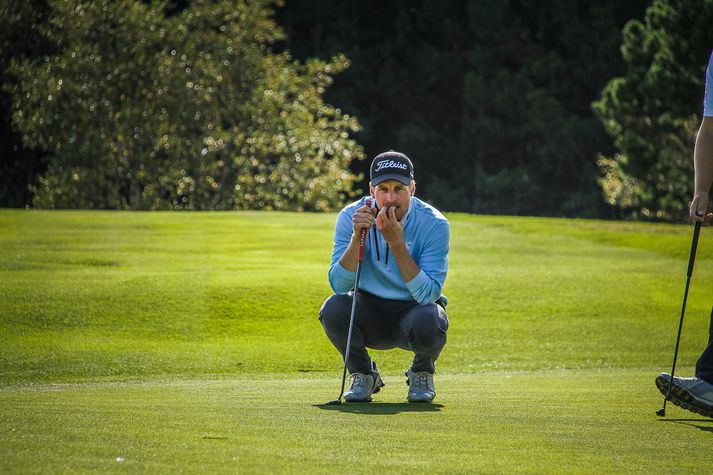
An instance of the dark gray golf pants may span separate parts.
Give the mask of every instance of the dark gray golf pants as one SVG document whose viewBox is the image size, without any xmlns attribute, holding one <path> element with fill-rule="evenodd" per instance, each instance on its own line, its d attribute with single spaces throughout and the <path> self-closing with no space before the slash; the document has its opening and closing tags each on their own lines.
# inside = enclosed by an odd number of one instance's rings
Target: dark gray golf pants
<svg viewBox="0 0 713 475">
<path fill-rule="evenodd" d="M 446 342 L 449 322 L 444 308 L 438 304 L 420 305 L 414 301 L 404 301 L 383 299 L 359 289 L 356 301 L 356 306 L 348 365 L 349 372 L 367 373 L 371 372 L 371 360 L 366 348 L 381 350 L 399 348 L 415 352 L 411 368 L 413 372 L 424 371 L 435 373 L 435 362 Z M 344 357 L 346 346 L 352 303 L 352 291 L 345 295 L 333 295 L 325 301 L 319 313 L 319 317 L 326 334 L 332 343 Z"/>
<path fill-rule="evenodd" d="M 711 320 L 709 328 L 709 343 L 697 362 L 696 367 L 696 377 L 700 378 L 713 385 L 713 309 L 711 315 Z"/>
</svg>

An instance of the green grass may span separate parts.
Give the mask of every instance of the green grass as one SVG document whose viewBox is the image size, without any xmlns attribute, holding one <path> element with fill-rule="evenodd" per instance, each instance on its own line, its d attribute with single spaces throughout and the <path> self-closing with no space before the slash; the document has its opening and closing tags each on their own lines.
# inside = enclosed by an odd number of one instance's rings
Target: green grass
<svg viewBox="0 0 713 475">
<path fill-rule="evenodd" d="M 692 227 L 576 220 L 448 215 L 452 230 L 450 269 L 444 292 L 449 298 L 450 337 L 438 363 L 436 405 L 414 407 L 404 403 L 406 388 L 401 375 L 411 359 L 403 350 L 372 352 L 388 383 L 373 405 L 319 406 L 337 395 L 342 362 L 321 331 L 316 312 L 330 292 L 326 278 L 335 215 L 276 213 L 175 213 L 2 211 L 0 218 L 0 472 L 152 471 L 301 472 L 559 472 L 710 472 L 713 422 L 669 405 L 669 418 L 659 421 L 654 414 L 662 402 L 652 380 L 660 370 L 669 370 L 683 291 Z M 713 269 L 713 247 L 708 230 L 703 230 L 680 351 L 681 371 L 689 374 L 707 339 Z"/>
</svg>

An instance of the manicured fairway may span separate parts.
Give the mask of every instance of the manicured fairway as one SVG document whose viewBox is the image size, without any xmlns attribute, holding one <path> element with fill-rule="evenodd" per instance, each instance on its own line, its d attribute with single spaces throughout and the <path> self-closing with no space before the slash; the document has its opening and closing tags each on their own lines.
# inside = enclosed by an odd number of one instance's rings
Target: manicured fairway
<svg viewBox="0 0 713 475">
<path fill-rule="evenodd" d="M 356 404 L 337 407 L 315 405 L 334 397 L 334 379 L 289 376 L 269 378 L 258 376 L 205 381 L 185 380 L 132 383 L 90 383 L 47 385 L 0 390 L 0 402 L 3 406 L 3 468 L 45 471 L 175 471 L 314 472 L 399 473 L 528 472 L 533 473 L 710 472 L 713 420 L 704 420 L 673 409 L 667 420 L 657 420 L 652 411 L 661 402 L 652 392 L 648 372 L 633 370 L 592 371 L 556 370 L 518 373 L 508 372 L 444 375 L 439 379 L 441 394 L 435 405 L 410 405 L 404 402 L 405 386 L 401 378 L 387 378 L 383 395 L 373 404 Z"/>
<path fill-rule="evenodd" d="M 709 472 L 713 459 L 713 421 L 669 405 L 668 418 L 660 421 L 653 413 L 662 403 L 652 380 L 660 370 L 669 370 L 684 283 L 692 227 L 572 220 L 448 215 L 452 228 L 451 268 L 444 290 L 449 299 L 450 338 L 438 364 L 436 405 L 406 405 L 403 372 L 410 362 L 405 351 L 373 352 L 388 383 L 373 405 L 319 406 L 338 394 L 341 360 L 323 335 L 315 315 L 329 291 L 326 279 L 334 215 L 275 213 L 181 213 L 37 212 L 2 210 L 0 218 L 0 472 L 154 471 L 297 472 L 561 472 Z M 703 230 L 680 353 L 681 371 L 688 374 L 706 341 L 712 296 L 713 233 Z"/>
</svg>

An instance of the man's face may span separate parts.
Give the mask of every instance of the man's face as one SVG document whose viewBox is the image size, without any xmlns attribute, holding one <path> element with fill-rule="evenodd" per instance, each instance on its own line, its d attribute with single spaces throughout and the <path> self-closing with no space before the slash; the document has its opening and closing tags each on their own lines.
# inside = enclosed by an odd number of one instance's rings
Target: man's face
<svg viewBox="0 0 713 475">
<path fill-rule="evenodd" d="M 371 196 L 375 198 L 378 207 L 383 210 L 389 207 L 395 207 L 395 211 L 397 220 L 401 221 L 408 209 L 410 202 L 410 198 L 413 194 L 415 190 L 415 184 L 412 180 L 408 187 L 401 182 L 394 180 L 387 180 L 375 186 L 370 186 L 370 190 Z"/>
</svg>

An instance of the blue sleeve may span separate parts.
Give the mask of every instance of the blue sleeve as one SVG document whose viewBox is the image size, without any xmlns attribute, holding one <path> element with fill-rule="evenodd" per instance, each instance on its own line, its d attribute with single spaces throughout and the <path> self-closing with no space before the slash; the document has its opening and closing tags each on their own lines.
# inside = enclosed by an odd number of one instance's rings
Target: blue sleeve
<svg viewBox="0 0 713 475">
<path fill-rule="evenodd" d="M 338 215 L 335 227 L 333 249 L 330 268 L 328 274 L 329 283 L 333 291 L 337 294 L 345 294 L 353 288 L 356 276 L 356 272 L 350 271 L 343 267 L 339 262 L 347 247 L 351 239 L 353 233 L 352 218 L 351 214 L 344 208 Z"/>
<path fill-rule="evenodd" d="M 704 102 L 704 111 L 703 115 L 706 117 L 713 117 L 713 51 L 709 60 L 707 69 Z"/>
<path fill-rule="evenodd" d="M 422 305 L 433 303 L 441 297 L 441 290 L 446 278 L 448 266 L 449 238 L 449 225 L 447 221 L 440 221 L 428 235 L 423 251 L 417 263 L 422 270 L 412 279 L 406 283 L 406 287 L 417 302 Z"/>
</svg>

